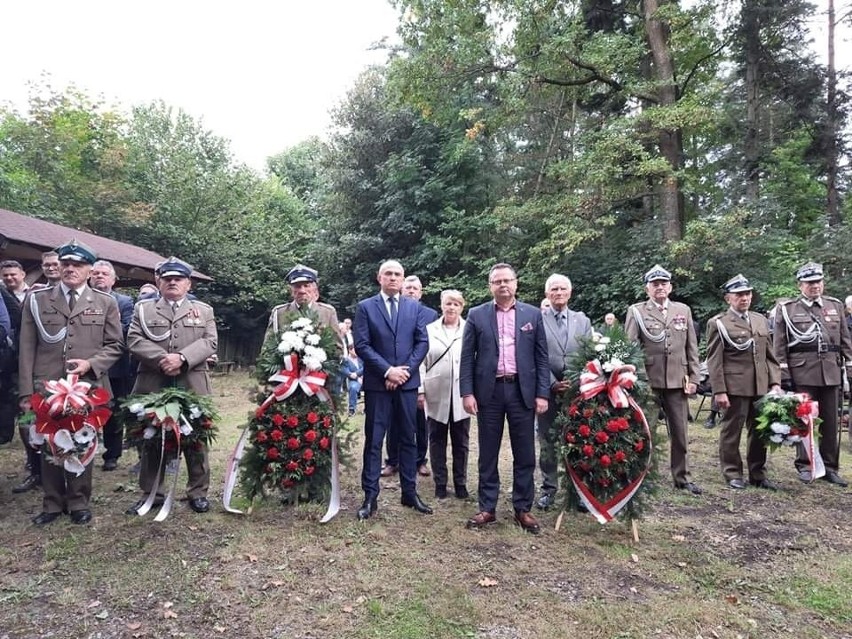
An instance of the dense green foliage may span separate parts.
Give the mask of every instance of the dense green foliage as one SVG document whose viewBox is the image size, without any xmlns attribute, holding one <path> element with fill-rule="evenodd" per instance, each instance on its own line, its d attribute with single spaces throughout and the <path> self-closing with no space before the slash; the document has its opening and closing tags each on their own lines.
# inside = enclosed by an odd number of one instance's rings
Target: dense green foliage
<svg viewBox="0 0 852 639">
<path fill-rule="evenodd" d="M 234 160 L 227 143 L 187 114 L 156 102 L 121 113 L 70 89 L 60 92 L 41 86 L 26 113 L 0 111 L 0 207 L 72 225 L 187 259 L 216 280 L 204 293 L 227 324 L 243 331 L 262 327 L 268 308 L 288 297 L 282 276 L 298 260 L 320 269 L 322 297 L 350 317 L 357 299 L 374 291 L 378 262 L 395 257 L 425 282 L 426 302 L 435 307 L 440 289 L 459 288 L 473 304 L 487 298 L 485 273 L 492 262 L 506 260 L 519 268 L 521 298 L 537 303 L 549 272 L 565 272 L 575 281 L 574 305 L 598 322 L 610 309 L 619 314 L 642 294 L 640 274 L 658 260 L 675 272 L 675 296 L 690 303 L 702 320 L 720 309 L 719 285 L 739 271 L 755 282 L 763 306 L 793 291 L 795 265 L 812 258 L 826 262 L 829 294 L 843 296 L 852 290 L 852 276 L 843 259 L 849 235 L 847 139 L 826 125 L 827 74 L 806 29 L 824 16 L 803 0 L 763 0 L 678 2 L 651 0 L 393 0 L 400 11 L 401 44 L 390 51 L 386 67 L 366 70 L 334 112 L 335 130 L 328 141 L 312 138 L 269 159 L 265 177 Z M 839 151 L 841 219 L 827 217 L 827 169 Z M 841 68 L 837 89 L 841 133 L 846 126 L 846 76 Z"/>
</svg>

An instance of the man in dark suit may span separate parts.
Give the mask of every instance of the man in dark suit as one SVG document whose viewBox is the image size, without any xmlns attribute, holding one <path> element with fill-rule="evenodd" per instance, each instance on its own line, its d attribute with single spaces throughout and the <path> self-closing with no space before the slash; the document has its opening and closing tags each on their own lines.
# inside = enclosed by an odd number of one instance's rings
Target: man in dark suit
<svg viewBox="0 0 852 639">
<path fill-rule="evenodd" d="M 31 396 L 42 382 L 65 378 L 68 373 L 78 375 L 80 380 L 109 389 L 108 371 L 122 354 L 123 338 L 117 304 L 111 296 L 92 289 L 87 284 L 88 275 L 97 257 L 91 249 L 73 240 L 57 249 L 60 262 L 60 284 L 31 292 L 24 302 L 19 345 L 19 405 L 23 412 L 31 410 Z M 92 473 L 91 464 L 78 476 L 53 463 L 45 453 L 49 449 L 45 443 L 41 458 L 41 472 L 44 494 L 42 512 L 32 520 L 37 526 L 45 525 L 59 518 L 64 511 L 69 513 L 73 524 L 87 524 L 92 518 L 89 504 L 92 487 Z"/>
<path fill-rule="evenodd" d="M 500 488 L 498 461 L 503 432 L 504 420 L 508 421 L 513 457 L 513 501 L 515 522 L 525 530 L 534 534 L 539 533 L 539 524 L 530 512 L 534 497 L 535 445 L 535 415 L 547 411 L 550 392 L 550 374 L 546 336 L 540 309 L 516 300 L 517 278 L 514 269 L 508 264 L 498 263 L 489 270 L 489 284 L 494 300 L 471 309 L 464 329 L 460 367 L 460 391 L 465 412 L 477 415 L 479 451 L 479 512 L 466 522 L 469 528 L 481 528 L 496 522 L 495 512 Z"/>
<path fill-rule="evenodd" d="M 116 301 L 118 305 L 123 334 L 125 341 L 132 318 L 134 305 L 131 297 L 113 291 L 117 278 L 113 265 L 107 260 L 97 260 L 94 265 L 89 277 L 90 286 L 96 290 L 110 294 Z M 107 471 L 115 471 L 123 449 L 123 424 L 115 411 L 103 428 L 103 436 L 104 449 L 102 470 Z M 132 374 L 130 357 L 126 345 L 120 359 L 109 369 L 109 378 L 114 400 L 118 402 L 126 398 L 129 392 Z"/>
<path fill-rule="evenodd" d="M 431 474 L 427 464 L 427 457 L 429 446 L 428 431 L 424 406 L 418 401 L 416 436 L 417 458 L 417 473 L 425 477 Z M 427 325 L 437 319 L 440 315 L 433 309 L 420 303 L 422 296 L 422 283 L 418 276 L 412 275 L 405 278 L 402 288 L 402 295 L 418 301 L 425 315 Z M 393 475 L 397 472 L 398 460 L 398 438 L 395 424 L 391 424 L 386 437 L 387 458 L 381 474 L 385 477 Z"/>
<path fill-rule="evenodd" d="M 549 379 L 550 391 L 548 411 L 538 417 L 539 465 L 542 475 L 541 496 L 536 504 L 539 509 L 546 510 L 553 505 L 558 487 L 558 467 L 556 435 L 552 430 L 558 407 L 557 403 L 559 395 L 568 388 L 569 382 L 564 379 L 564 373 L 569 359 L 579 348 L 578 338 L 592 336 L 592 328 L 590 320 L 584 313 L 570 310 L 568 305 L 572 292 L 572 285 L 569 278 L 560 274 L 553 274 L 546 280 L 545 293 L 551 303 L 550 307 L 542 311 L 542 315 L 547 341 L 550 375 Z"/>
<path fill-rule="evenodd" d="M 723 474 L 731 489 L 740 490 L 747 486 L 743 478 L 743 465 L 739 447 L 744 423 L 748 432 L 747 449 L 747 460 L 750 484 L 768 490 L 777 490 L 778 486 L 766 477 L 766 447 L 755 434 L 756 412 L 754 402 L 769 391 L 780 392 L 780 369 L 773 350 L 766 319 L 759 313 L 749 312 L 754 291 L 748 280 L 741 273 L 727 281 L 723 288 L 729 308 L 710 319 L 707 325 L 708 344 L 707 351 L 707 363 L 714 400 L 722 412 L 720 423 L 719 456 Z"/>
<path fill-rule="evenodd" d="M 428 351 L 428 336 L 426 330 L 426 318 L 418 301 L 400 295 L 405 271 L 399 262 L 390 259 L 380 266 L 377 278 L 381 289 L 379 294 L 358 303 L 354 323 L 354 336 L 356 351 L 364 363 L 363 387 L 365 394 L 365 438 L 361 481 L 365 496 L 364 501 L 357 514 L 359 520 L 369 519 L 376 511 L 382 458 L 382 445 L 385 434 L 392 423 L 398 428 L 399 447 L 399 470 L 402 493 L 402 504 L 424 514 L 432 514 L 432 509 L 421 500 L 416 491 L 416 445 L 415 441 L 417 398 L 419 383 L 419 366 Z"/>
</svg>

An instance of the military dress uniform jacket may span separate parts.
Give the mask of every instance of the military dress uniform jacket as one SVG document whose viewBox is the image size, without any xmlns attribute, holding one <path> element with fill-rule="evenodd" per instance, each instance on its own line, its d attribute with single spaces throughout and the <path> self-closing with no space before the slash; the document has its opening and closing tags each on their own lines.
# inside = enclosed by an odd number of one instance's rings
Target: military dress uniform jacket
<svg viewBox="0 0 852 639">
<path fill-rule="evenodd" d="M 625 328 L 628 338 L 641 344 L 645 355 L 645 366 L 651 388 L 666 389 L 684 388 L 684 379 L 687 375 L 691 383 L 698 384 L 700 378 L 697 340 L 691 310 L 687 305 L 669 300 L 666 317 L 658 308 L 655 302 L 648 300 L 633 305 L 628 309 L 625 324 Z M 647 332 L 643 331 L 637 319 L 638 314 Z"/>
<path fill-rule="evenodd" d="M 771 386 L 780 384 L 780 370 L 769 335 L 767 319 L 757 313 L 749 313 L 747 322 L 739 313 L 729 310 L 710 319 L 707 325 L 708 346 L 707 359 L 711 388 L 714 393 L 725 393 L 736 396 L 755 397 L 765 395 Z M 728 342 L 727 338 L 736 345 L 743 345 L 753 340 L 751 347 L 740 350 Z M 720 322 L 726 334 L 719 330 Z"/>
<path fill-rule="evenodd" d="M 821 296 L 822 306 L 808 306 L 802 297 L 787 303 L 777 310 L 774 340 L 775 353 L 782 370 L 782 378 L 791 378 L 794 384 L 804 386 L 839 386 L 842 381 L 841 368 L 845 359 L 847 365 L 852 364 L 852 341 L 846 324 L 844 304 L 836 298 Z M 819 332 L 820 337 L 811 341 L 801 340 L 797 342 L 797 334 Z"/>
<path fill-rule="evenodd" d="M 120 358 L 124 342 L 118 307 L 112 296 L 85 286 L 72 312 L 59 285 L 29 293 L 23 304 L 19 346 L 19 396 L 24 397 L 32 395 L 37 382 L 64 378 L 67 374 L 67 359 L 86 359 L 92 369 L 80 379 L 110 390 L 108 372 L 111 366 Z M 57 339 L 64 330 L 65 339 Z"/>
<path fill-rule="evenodd" d="M 264 343 L 272 332 L 278 333 L 284 329 L 286 323 L 285 316 L 288 314 L 298 314 L 300 311 L 298 304 L 294 301 L 288 303 L 279 305 L 272 308 L 267 329 L 264 338 Z M 314 302 L 309 305 L 309 310 L 317 315 L 319 319 L 319 323 L 332 329 L 337 337 L 338 341 L 342 344 L 342 337 L 339 331 L 339 323 L 336 311 L 331 305 L 320 302 Z"/>
<path fill-rule="evenodd" d="M 128 335 L 128 347 L 133 357 L 139 361 L 139 369 L 133 393 L 147 393 L 159 391 L 174 380 L 178 387 L 189 389 L 199 394 L 210 395 L 212 391 L 207 360 L 217 352 L 217 330 L 212 308 L 205 303 L 185 298 L 174 313 L 169 302 L 163 298 L 137 301 Z M 185 364 L 179 376 L 173 378 L 165 375 L 159 370 L 159 361 L 168 353 L 180 353 L 185 358 Z"/>
</svg>

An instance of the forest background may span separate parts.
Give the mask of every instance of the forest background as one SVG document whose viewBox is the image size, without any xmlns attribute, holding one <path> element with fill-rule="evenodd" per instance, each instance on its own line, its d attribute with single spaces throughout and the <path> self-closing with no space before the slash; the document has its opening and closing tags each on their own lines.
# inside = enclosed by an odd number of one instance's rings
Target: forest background
<svg viewBox="0 0 852 639">
<path fill-rule="evenodd" d="M 0 109 L 0 207 L 182 257 L 215 279 L 199 293 L 216 308 L 223 327 L 237 335 L 262 334 L 270 307 L 289 298 L 284 274 L 298 261 L 320 270 L 322 298 L 350 317 L 357 300 L 376 291 L 375 272 L 382 259 L 396 258 L 425 282 L 425 301 L 436 308 L 440 289 L 459 288 L 473 305 L 487 298 L 487 269 L 495 261 L 509 261 L 520 271 L 520 298 L 537 304 L 549 273 L 567 273 L 576 284 L 572 308 L 586 312 L 596 325 L 609 310 L 622 317 L 627 306 L 642 297 L 641 275 L 657 261 L 675 272 L 675 298 L 689 303 L 702 322 L 723 308 L 719 286 L 738 271 L 747 275 L 759 293 L 759 308 L 796 291 L 793 272 L 811 258 L 826 265 L 828 295 L 852 294 L 852 272 L 846 258 L 852 231 L 849 191 L 849 69 L 836 63 L 834 26 L 851 21 L 849 7 L 792 0 L 696 1 L 620 0 L 392 0 L 399 13 L 400 43 L 388 48 L 386 65 L 366 69 L 333 114 L 334 127 L 327 139 L 312 137 L 268 159 L 266 172 L 253 170 L 233 156 L 229 141 L 206 129 L 195 116 L 157 100 L 122 112 L 72 87 L 57 90 L 45 80 L 33 87 L 27 109 Z M 820 42 L 810 40 L 814 25 L 823 26 Z"/>
</svg>

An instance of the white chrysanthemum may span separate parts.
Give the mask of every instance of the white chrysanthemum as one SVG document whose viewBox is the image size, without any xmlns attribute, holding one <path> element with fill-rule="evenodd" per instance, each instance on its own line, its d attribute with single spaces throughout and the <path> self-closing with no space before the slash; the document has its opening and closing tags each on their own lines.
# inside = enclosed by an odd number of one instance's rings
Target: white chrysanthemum
<svg viewBox="0 0 852 639">
<path fill-rule="evenodd" d="M 143 404 L 139 402 L 135 402 L 128 407 L 129 411 L 137 415 L 144 415 L 145 411 L 145 408 Z"/>
<path fill-rule="evenodd" d="M 310 371 L 316 371 L 321 370 L 322 366 L 322 362 L 314 357 L 306 356 L 302 358 L 302 362 L 305 368 Z"/>
<path fill-rule="evenodd" d="M 607 346 L 606 344 L 599 341 L 599 342 L 595 344 L 594 349 L 594 350 L 598 352 L 602 352 L 606 350 Z"/>
<path fill-rule="evenodd" d="M 596 341 L 601 344 L 608 344 L 611 342 L 611 338 L 607 336 L 601 336 L 599 340 Z"/>
<path fill-rule="evenodd" d="M 320 363 L 327 361 L 327 356 L 325 351 L 321 348 L 314 346 L 308 345 L 304 347 L 304 356 L 307 358 L 317 359 Z"/>
<path fill-rule="evenodd" d="M 290 324 L 291 328 L 296 329 L 300 329 L 304 328 L 305 329 L 312 328 L 312 323 L 310 319 L 306 317 L 302 317 L 295 320 Z"/>
<path fill-rule="evenodd" d="M 785 441 L 788 445 L 792 445 L 798 443 L 802 441 L 802 437 L 797 435 L 793 435 L 788 437 L 787 437 Z"/>
<path fill-rule="evenodd" d="M 196 405 L 192 405 L 190 408 L 190 419 L 197 419 L 201 417 L 203 413 L 201 409 Z"/>
<path fill-rule="evenodd" d="M 770 436 L 770 441 L 771 441 L 775 443 L 781 443 L 784 441 L 784 437 L 782 435 L 778 434 L 772 434 L 774 435 Z"/>
<path fill-rule="evenodd" d="M 306 336 L 304 341 L 307 345 L 316 346 L 320 343 L 321 339 L 319 335 L 313 334 L 309 334 L 311 335 Z"/>
<path fill-rule="evenodd" d="M 779 422 L 774 422 L 770 425 L 770 429 L 777 434 L 786 435 L 790 433 L 790 426 Z"/>
<path fill-rule="evenodd" d="M 88 444 L 97 438 L 97 432 L 94 428 L 87 424 L 86 423 L 83 427 L 74 433 L 73 437 L 76 442 L 83 444 Z"/>
</svg>

